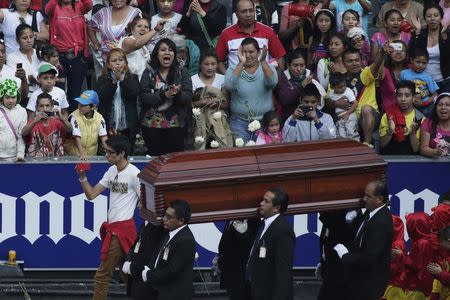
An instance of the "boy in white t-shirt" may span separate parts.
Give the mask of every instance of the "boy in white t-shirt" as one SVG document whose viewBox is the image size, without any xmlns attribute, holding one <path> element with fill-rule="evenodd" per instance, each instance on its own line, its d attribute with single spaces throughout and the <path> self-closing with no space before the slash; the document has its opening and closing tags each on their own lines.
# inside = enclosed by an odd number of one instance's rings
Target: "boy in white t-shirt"
<svg viewBox="0 0 450 300">
<path fill-rule="evenodd" d="M 93 200 L 107 188 L 110 190 L 109 203 L 109 207 L 107 217 L 107 221 L 103 223 L 100 229 L 100 233 L 102 241 L 101 252 L 101 261 L 94 278 L 94 294 L 93 299 L 106 299 L 108 291 L 109 283 L 116 267 L 121 268 L 126 256 L 136 239 L 137 235 L 133 216 L 140 194 L 140 184 L 137 176 L 140 171 L 137 167 L 129 163 L 128 156 L 131 151 L 131 145 L 127 137 L 123 135 L 116 135 L 110 137 L 106 142 L 105 153 L 105 157 L 112 166 L 107 170 L 103 177 L 95 186 L 91 186 L 86 177 L 86 168 L 78 165 L 76 169 L 78 173 L 81 186 L 88 200 Z"/>
<path fill-rule="evenodd" d="M 345 138 L 351 138 L 359 141 L 358 125 L 356 116 L 355 111 L 357 104 L 356 98 L 354 93 L 351 89 L 346 86 L 346 79 L 344 74 L 340 73 L 334 73 L 330 75 L 329 83 L 331 87 L 328 97 L 334 102 L 346 97 L 351 104 L 351 106 L 346 109 L 344 109 L 337 107 L 334 109 L 338 119 L 337 124 L 337 129 L 340 137 Z"/>
<path fill-rule="evenodd" d="M 60 88 L 56 87 L 56 78 L 58 75 L 58 71 L 53 65 L 48 63 L 43 63 L 38 69 L 37 80 L 39 83 L 40 87 L 32 93 L 29 99 L 27 106 L 28 114 L 29 118 L 35 113 L 37 96 L 44 92 L 50 94 L 53 100 L 53 106 L 55 110 L 60 110 L 63 116 L 67 119 L 68 113 L 68 108 L 69 106 L 65 92 Z"/>
</svg>

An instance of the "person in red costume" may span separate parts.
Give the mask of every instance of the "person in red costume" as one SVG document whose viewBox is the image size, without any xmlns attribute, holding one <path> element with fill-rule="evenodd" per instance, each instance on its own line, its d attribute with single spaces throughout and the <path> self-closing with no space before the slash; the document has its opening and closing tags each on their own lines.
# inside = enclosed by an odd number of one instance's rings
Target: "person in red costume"
<svg viewBox="0 0 450 300">
<path fill-rule="evenodd" d="M 434 276 L 433 289 L 429 299 L 432 300 L 446 299 L 450 299 L 450 233 L 450 227 L 448 224 L 445 228 L 441 228 L 438 233 L 439 247 L 439 263 L 432 263 L 427 266 L 427 271 Z"/>
<path fill-rule="evenodd" d="M 430 216 L 424 212 L 417 212 L 406 215 L 406 223 L 408 234 L 410 238 L 410 248 L 409 255 L 405 261 L 406 272 L 405 289 L 405 299 L 427 299 L 432 290 L 433 277 L 427 270 L 427 266 L 428 264 L 437 262 L 436 258 L 437 242 L 436 235 L 431 233 L 431 223 Z"/>
<path fill-rule="evenodd" d="M 398 216 L 392 215 L 393 227 L 393 234 L 394 232 L 392 243 L 390 271 L 390 280 L 385 292 L 382 298 L 383 300 L 404 299 L 405 272 L 404 264 L 406 256 L 406 244 L 404 238 L 404 225 L 402 219 Z"/>
</svg>

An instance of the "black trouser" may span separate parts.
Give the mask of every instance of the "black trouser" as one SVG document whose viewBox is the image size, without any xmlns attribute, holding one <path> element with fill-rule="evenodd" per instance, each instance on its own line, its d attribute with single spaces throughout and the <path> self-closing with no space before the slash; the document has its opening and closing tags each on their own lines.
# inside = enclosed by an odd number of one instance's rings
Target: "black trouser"
<svg viewBox="0 0 450 300">
<path fill-rule="evenodd" d="M 75 57 L 71 58 L 66 57 L 66 53 L 60 53 L 59 58 L 61 64 L 64 68 L 66 74 L 67 88 L 67 98 L 69 105 L 69 112 L 72 112 L 78 108 L 78 102 L 73 100 L 81 95 L 81 89 L 86 73 L 86 67 L 87 65 L 83 50 L 82 48 L 79 53 Z"/>
</svg>

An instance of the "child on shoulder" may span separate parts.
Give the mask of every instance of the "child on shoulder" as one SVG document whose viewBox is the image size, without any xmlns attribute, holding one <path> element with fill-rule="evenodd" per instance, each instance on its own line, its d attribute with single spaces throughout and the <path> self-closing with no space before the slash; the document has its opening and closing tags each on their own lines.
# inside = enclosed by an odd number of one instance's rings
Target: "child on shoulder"
<svg viewBox="0 0 450 300">
<path fill-rule="evenodd" d="M 89 156 L 96 156 L 98 149 L 98 140 L 100 140 L 104 148 L 106 147 L 107 133 L 105 121 L 102 115 L 96 111 L 99 104 L 99 98 L 97 93 L 92 90 L 86 90 L 80 96 L 80 97 L 73 99 L 78 102 L 78 109 L 73 112 L 69 117 L 69 121 L 73 128 L 71 141 L 65 146 L 66 154 L 73 156 L 79 156 L 81 160 L 85 160 Z"/>
</svg>

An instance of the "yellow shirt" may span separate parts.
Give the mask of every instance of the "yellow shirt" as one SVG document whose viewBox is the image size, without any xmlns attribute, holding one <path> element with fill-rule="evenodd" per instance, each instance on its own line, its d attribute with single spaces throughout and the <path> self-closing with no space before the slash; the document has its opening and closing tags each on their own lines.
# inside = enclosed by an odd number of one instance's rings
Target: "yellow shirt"
<svg viewBox="0 0 450 300">
<path fill-rule="evenodd" d="M 81 136 L 81 141 L 82 147 L 85 151 L 87 156 L 94 156 L 97 154 L 98 146 L 98 140 L 99 136 L 106 135 L 106 131 L 105 124 L 104 120 L 101 114 L 96 111 L 94 111 L 93 117 L 89 119 L 82 115 L 77 108 L 71 115 L 76 121 L 79 128 L 79 135 L 75 135 L 76 129 L 74 127 L 74 136 Z M 65 150 L 68 155 L 79 156 L 80 154 L 76 145 L 75 139 L 72 139 L 70 143 L 65 146 Z"/>
<path fill-rule="evenodd" d="M 358 104 L 356 110 L 356 114 L 359 119 L 361 109 L 364 105 L 368 105 L 372 107 L 375 111 L 379 111 L 376 99 L 376 88 L 375 83 L 376 79 L 372 73 L 371 74 L 370 66 L 366 66 L 362 71 L 360 75 L 361 82 L 364 86 L 364 90 L 360 91 L 361 95 L 356 99 L 359 99 Z"/>
<path fill-rule="evenodd" d="M 383 114 L 380 124 L 379 129 L 379 134 L 380 136 L 384 136 L 387 134 L 389 127 L 387 116 L 386 114 Z M 407 130 L 406 129 L 405 135 L 409 134 L 411 126 L 415 119 L 416 114 L 414 108 L 413 110 L 405 115 L 406 126 Z M 420 130 L 417 130 L 416 133 L 417 138 L 421 137 L 420 136 Z"/>
</svg>

